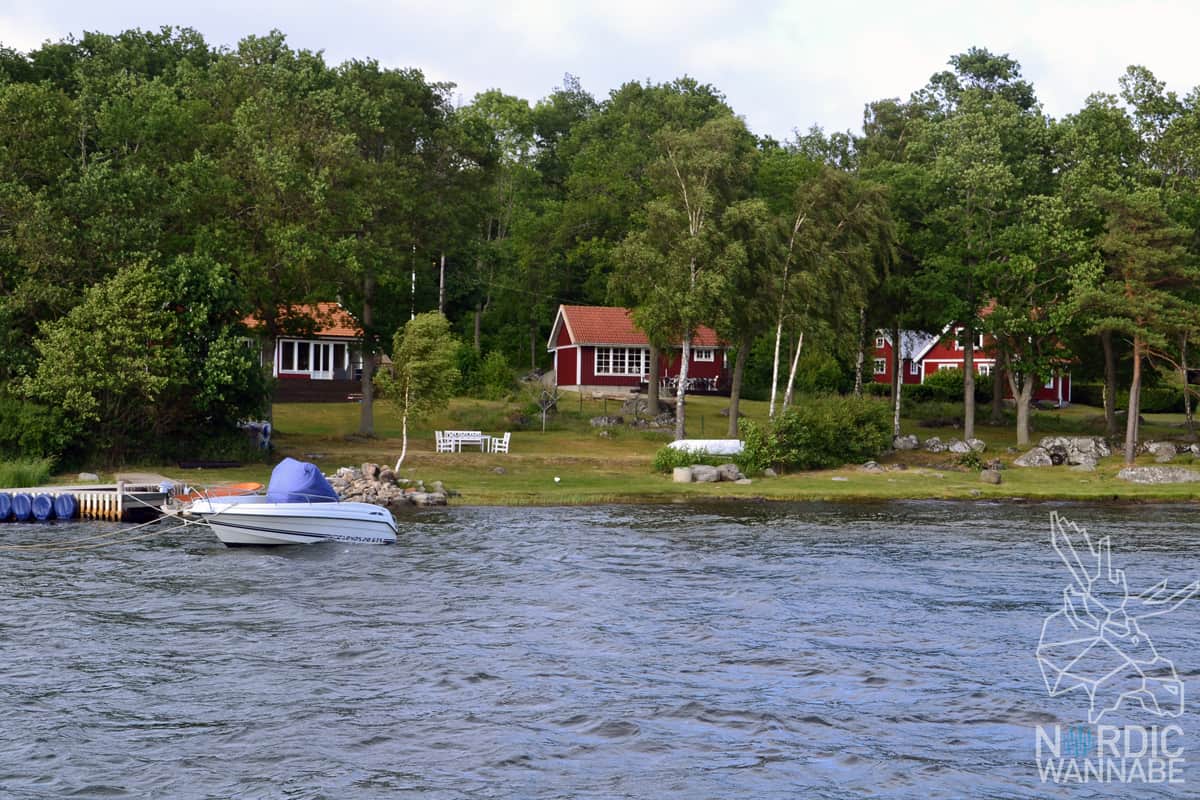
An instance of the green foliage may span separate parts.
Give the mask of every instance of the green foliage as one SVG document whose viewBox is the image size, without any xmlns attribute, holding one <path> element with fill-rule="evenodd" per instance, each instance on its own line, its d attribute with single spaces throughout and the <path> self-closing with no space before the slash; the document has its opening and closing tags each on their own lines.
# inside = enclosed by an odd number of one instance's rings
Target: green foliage
<svg viewBox="0 0 1200 800">
<path fill-rule="evenodd" d="M 436 312 L 427 312 L 415 316 L 396 334 L 392 359 L 392 369 L 375 375 L 376 385 L 382 396 L 393 402 L 406 420 L 410 417 L 422 418 L 445 409 L 459 382 L 457 362 L 460 345 L 451 332 L 449 323 L 444 316 Z"/>
<path fill-rule="evenodd" d="M 704 452 L 686 451 L 665 445 L 656 451 L 653 461 L 653 470 L 662 473 L 669 473 L 675 468 L 703 464 L 715 466 L 729 462 L 731 457 L 715 455 Z"/>
<path fill-rule="evenodd" d="M 22 488 L 39 486 L 47 483 L 54 465 L 53 459 L 44 458 L 42 459 L 28 459 L 0 462 L 0 488 Z"/>
<path fill-rule="evenodd" d="M 498 350 L 493 350 L 487 354 L 481 363 L 479 371 L 480 395 L 486 399 L 497 400 L 506 397 L 513 391 L 515 384 L 513 371 L 503 353 Z"/>
<path fill-rule="evenodd" d="M 957 369 L 938 370 L 928 375 L 923 383 L 905 387 L 902 392 L 902 399 L 916 403 L 943 403 L 962 402 L 964 389 L 964 370 Z M 992 377 L 984 376 L 977 376 L 974 395 L 977 402 L 989 402 L 992 395 Z"/>
<path fill-rule="evenodd" d="M 809 399 L 799 407 L 790 408 L 769 426 L 760 426 L 746 419 L 740 423 L 744 449 L 741 463 L 751 470 L 758 471 L 768 466 L 801 469 L 828 468 L 875 458 L 891 445 L 891 418 L 887 404 L 871 399 L 857 399 L 850 397 L 829 396 Z"/>
<path fill-rule="evenodd" d="M 878 397 L 890 397 L 891 393 L 891 384 L 878 382 L 869 379 L 869 376 L 864 376 L 864 393 L 869 396 Z M 902 391 L 902 398 L 909 388 L 906 386 Z"/>
<path fill-rule="evenodd" d="M 468 396 L 481 396 L 483 383 L 481 371 L 483 362 L 481 356 L 470 346 L 464 343 L 460 345 L 456 354 L 456 363 L 460 376 L 459 393 Z"/>
<path fill-rule="evenodd" d="M 957 465 L 971 470 L 980 471 L 984 468 L 986 463 L 984 458 L 981 453 L 975 450 L 969 450 L 968 452 L 960 454 L 956 459 Z"/>
<path fill-rule="evenodd" d="M 76 446 L 82 431 L 59 408 L 0 395 L 0 458 L 61 459 Z"/>
</svg>

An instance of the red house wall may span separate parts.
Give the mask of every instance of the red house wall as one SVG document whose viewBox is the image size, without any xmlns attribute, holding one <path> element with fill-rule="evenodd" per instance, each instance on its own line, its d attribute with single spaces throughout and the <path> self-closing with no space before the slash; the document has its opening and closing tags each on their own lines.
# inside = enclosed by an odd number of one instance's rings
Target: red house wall
<svg viewBox="0 0 1200 800">
<path fill-rule="evenodd" d="M 892 344 L 885 339 L 883 347 L 875 347 L 871 360 L 863 367 L 875 382 L 891 384 L 893 367 L 893 351 Z M 904 359 L 901 365 L 903 384 L 916 384 L 921 382 L 922 376 L 920 371 L 913 375 L 909 367 L 911 359 Z M 874 373 L 874 359 L 884 358 L 885 362 L 885 372 L 878 374 Z"/>
</svg>

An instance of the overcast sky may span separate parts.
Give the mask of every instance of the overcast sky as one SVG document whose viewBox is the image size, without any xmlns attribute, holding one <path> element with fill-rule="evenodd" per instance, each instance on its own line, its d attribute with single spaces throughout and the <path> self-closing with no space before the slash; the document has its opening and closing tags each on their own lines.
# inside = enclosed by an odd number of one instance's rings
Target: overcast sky
<svg viewBox="0 0 1200 800">
<path fill-rule="evenodd" d="M 944 67 L 949 56 L 977 45 L 1018 59 L 1049 115 L 1060 117 L 1078 109 L 1091 92 L 1116 92 L 1118 78 L 1128 64 L 1143 64 L 1182 96 L 1200 83 L 1195 37 L 1200 29 L 1200 3 L 1166 0 L 1127 2 L 1041 0 L 994 3 L 762 0 L 619 0 L 591 3 L 568 0 L 442 0 L 436 3 L 395 0 L 203 0 L 180 3 L 160 0 L 0 0 L 0 43 L 23 50 L 87 30 L 115 33 L 133 27 L 189 26 L 201 32 L 210 44 L 232 46 L 243 36 L 282 29 L 293 47 L 324 51 L 330 64 L 353 58 L 374 58 L 387 66 L 420 68 L 429 79 L 456 82 L 465 103 L 478 91 L 495 88 L 535 101 L 561 84 L 563 73 L 575 74 L 598 99 L 627 80 L 667 81 L 685 74 L 718 87 L 754 132 L 784 139 L 816 123 L 827 130 L 860 130 L 864 103 L 886 97 L 906 97 Z"/>
</svg>

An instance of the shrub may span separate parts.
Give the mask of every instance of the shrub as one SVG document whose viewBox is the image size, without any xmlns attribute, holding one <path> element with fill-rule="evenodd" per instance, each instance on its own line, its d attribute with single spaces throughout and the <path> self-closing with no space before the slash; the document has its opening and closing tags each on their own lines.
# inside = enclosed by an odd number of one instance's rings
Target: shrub
<svg viewBox="0 0 1200 800">
<path fill-rule="evenodd" d="M 1182 389 L 1172 386 L 1161 386 L 1149 387 L 1143 386 L 1141 392 L 1140 413 L 1182 413 L 1184 409 Z M 1102 384 L 1074 384 L 1072 388 L 1072 401 L 1076 403 L 1100 408 L 1103 407 L 1104 388 Z M 1116 404 L 1117 409 L 1128 409 L 1128 386 L 1117 391 Z"/>
<path fill-rule="evenodd" d="M 466 396 L 477 396 L 480 392 L 482 387 L 481 372 L 482 360 L 479 354 L 469 344 L 460 344 L 457 355 L 457 365 L 460 375 L 460 391 Z"/>
<path fill-rule="evenodd" d="M 502 352 L 494 350 L 489 352 L 482 362 L 479 372 L 482 396 L 487 399 L 498 400 L 508 395 L 514 389 L 514 377 L 513 372 Z"/>
<path fill-rule="evenodd" d="M 21 487 L 31 487 L 45 484 L 50 476 L 53 464 L 52 460 L 47 458 L 40 459 L 26 459 L 4 462 L 0 462 L 0 487 L 8 488 Z"/>
<path fill-rule="evenodd" d="M 746 420 L 741 424 L 744 446 L 742 458 L 745 468 L 757 471 L 769 466 L 809 469 L 827 468 L 875 458 L 889 447 L 891 439 L 891 419 L 887 405 L 876 400 L 831 396 L 808 399 L 802 407 L 787 410 L 767 430 Z"/>
<path fill-rule="evenodd" d="M 891 384 L 879 382 L 872 380 L 867 380 L 865 375 L 864 392 L 867 395 L 877 397 L 890 397 L 891 393 Z M 904 393 L 902 389 L 902 398 Z"/>
<path fill-rule="evenodd" d="M 59 459 L 69 450 L 77 446 L 78 426 L 69 420 L 60 409 L 20 400 L 12 397 L 0 396 L 0 457 L 16 459 L 38 459 L 42 458 Z"/>
<path fill-rule="evenodd" d="M 666 446 L 662 446 L 656 453 L 653 462 L 653 468 L 655 472 L 669 473 L 675 468 L 703 464 L 707 464 L 715 466 L 730 462 L 730 457 L 715 455 L 702 451 L 687 451 Z"/>
</svg>

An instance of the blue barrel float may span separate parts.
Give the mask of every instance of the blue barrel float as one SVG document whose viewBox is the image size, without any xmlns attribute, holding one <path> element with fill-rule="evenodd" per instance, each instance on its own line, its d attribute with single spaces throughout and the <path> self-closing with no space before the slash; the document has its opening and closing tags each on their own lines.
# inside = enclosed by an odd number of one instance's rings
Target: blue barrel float
<svg viewBox="0 0 1200 800">
<path fill-rule="evenodd" d="M 54 516 L 54 499 L 48 494 L 42 493 L 33 497 L 31 505 L 33 516 L 38 521 L 46 521 L 50 519 Z"/>
<path fill-rule="evenodd" d="M 0 492 L 0 522 L 7 521 L 10 517 L 12 513 L 12 498 L 10 494 L 5 492 Z"/>
<path fill-rule="evenodd" d="M 57 518 L 63 520 L 73 519 L 79 515 L 79 505 L 75 496 L 69 493 L 65 493 L 57 496 L 54 500 L 54 511 Z"/>
<path fill-rule="evenodd" d="M 13 496 L 12 505 L 13 515 L 17 521 L 28 521 L 32 512 L 32 497 L 27 493 L 18 493 Z"/>
</svg>

